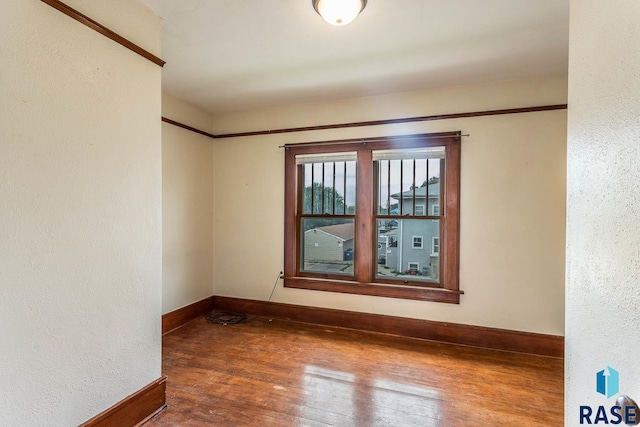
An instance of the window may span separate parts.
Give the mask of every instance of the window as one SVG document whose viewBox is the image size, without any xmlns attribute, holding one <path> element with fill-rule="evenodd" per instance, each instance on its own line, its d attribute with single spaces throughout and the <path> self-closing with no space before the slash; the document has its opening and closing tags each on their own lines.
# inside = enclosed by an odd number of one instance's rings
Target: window
<svg viewBox="0 0 640 427">
<path fill-rule="evenodd" d="M 432 240 L 432 246 L 431 255 L 433 256 L 437 256 L 439 255 L 439 251 L 440 243 L 439 237 L 433 237 Z"/>
<path fill-rule="evenodd" d="M 285 287 L 455 303 L 459 303 L 458 265 L 460 145 L 460 133 L 433 134 L 289 145 L 285 145 Z M 425 241 L 431 242 L 431 253 L 414 249 L 424 249 Z M 336 246 L 336 240 L 343 243 Z"/>
<path fill-rule="evenodd" d="M 353 251 L 356 179 L 355 175 L 357 152 L 344 152 L 302 155 L 295 156 L 299 171 L 300 188 L 298 217 L 300 222 L 301 251 L 300 271 L 315 274 L 319 273 L 331 277 L 353 277 Z"/>
</svg>

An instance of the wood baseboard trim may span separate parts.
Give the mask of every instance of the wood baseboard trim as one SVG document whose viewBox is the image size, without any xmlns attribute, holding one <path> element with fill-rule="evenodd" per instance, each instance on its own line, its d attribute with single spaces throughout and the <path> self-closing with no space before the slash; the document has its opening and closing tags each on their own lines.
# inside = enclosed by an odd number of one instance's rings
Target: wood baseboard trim
<svg viewBox="0 0 640 427">
<path fill-rule="evenodd" d="M 213 297 L 209 297 L 202 300 L 198 301 L 186 306 L 163 315 L 162 318 L 162 336 L 180 327 L 205 314 L 213 309 Z"/>
<path fill-rule="evenodd" d="M 80 425 L 80 427 L 98 427 L 119 426 L 126 427 L 138 426 L 145 422 L 150 418 L 155 415 L 166 407 L 166 376 L 163 376 L 94 417 Z"/>
<path fill-rule="evenodd" d="M 558 336 L 451 323 L 372 314 L 314 307 L 260 301 L 218 296 L 213 296 L 213 305 L 216 310 L 240 312 L 251 315 L 265 316 L 308 323 L 382 333 L 454 344 L 558 358 L 564 358 L 564 337 Z"/>
</svg>

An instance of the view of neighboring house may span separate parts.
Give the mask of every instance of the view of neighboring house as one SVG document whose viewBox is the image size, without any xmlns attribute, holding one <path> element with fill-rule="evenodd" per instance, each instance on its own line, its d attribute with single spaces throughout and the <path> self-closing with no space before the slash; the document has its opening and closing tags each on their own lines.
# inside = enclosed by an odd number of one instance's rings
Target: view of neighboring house
<svg viewBox="0 0 640 427">
<path fill-rule="evenodd" d="M 378 233 L 378 264 L 384 266 L 385 270 L 378 270 L 381 275 L 402 273 L 420 276 L 425 280 L 438 280 L 439 274 L 439 257 L 440 247 L 439 220 L 427 219 L 403 219 L 398 221 L 380 221 Z M 397 214 L 401 210 L 403 215 L 440 215 L 440 182 L 412 190 L 401 193 L 391 194 L 392 198 L 398 201 L 398 208 L 391 212 Z"/>
<path fill-rule="evenodd" d="M 347 223 L 314 228 L 306 231 L 304 235 L 304 258 L 305 264 L 310 262 L 327 263 L 337 263 L 341 264 L 345 261 L 353 261 L 354 233 L 354 222 Z"/>
<path fill-rule="evenodd" d="M 429 215 L 436 216 L 440 215 L 440 182 L 400 193 L 390 195 L 397 203 L 397 208 L 392 208 L 391 213 L 397 215 L 400 211 L 409 218 L 398 220 L 380 220 L 378 226 L 378 276 L 412 275 L 414 280 L 435 281 L 439 280 L 439 262 L 440 242 L 439 219 L 410 219 L 413 215 L 420 216 Z M 318 227 L 305 231 L 304 240 L 303 270 L 331 272 L 350 274 L 353 261 L 354 237 L 354 222 Z"/>
</svg>

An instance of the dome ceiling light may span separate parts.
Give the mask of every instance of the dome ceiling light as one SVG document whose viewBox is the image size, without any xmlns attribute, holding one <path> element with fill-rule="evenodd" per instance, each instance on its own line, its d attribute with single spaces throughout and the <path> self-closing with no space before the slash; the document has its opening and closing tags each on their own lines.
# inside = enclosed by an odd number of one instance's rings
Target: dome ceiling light
<svg viewBox="0 0 640 427">
<path fill-rule="evenodd" d="M 348 24 L 354 20 L 362 11 L 366 6 L 368 0 L 312 0 L 313 7 L 320 16 L 328 23 L 335 26 L 343 26 Z"/>
</svg>

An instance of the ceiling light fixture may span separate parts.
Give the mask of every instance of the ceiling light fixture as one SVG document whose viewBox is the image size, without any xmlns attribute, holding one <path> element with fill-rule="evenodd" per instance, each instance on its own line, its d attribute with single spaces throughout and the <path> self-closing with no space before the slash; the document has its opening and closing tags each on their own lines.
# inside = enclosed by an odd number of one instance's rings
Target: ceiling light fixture
<svg viewBox="0 0 640 427">
<path fill-rule="evenodd" d="M 362 11 L 366 6 L 368 0 L 312 0 L 313 7 L 320 16 L 328 23 L 335 26 L 343 26 L 348 24 L 354 20 Z"/>
</svg>

